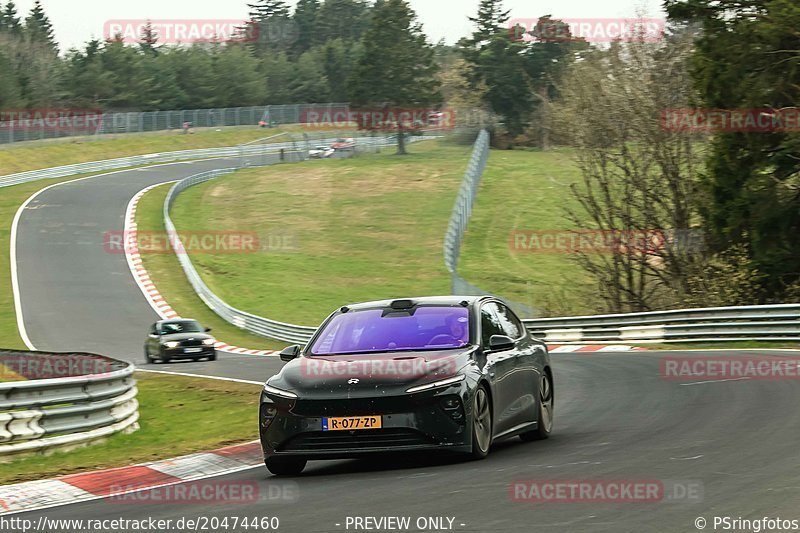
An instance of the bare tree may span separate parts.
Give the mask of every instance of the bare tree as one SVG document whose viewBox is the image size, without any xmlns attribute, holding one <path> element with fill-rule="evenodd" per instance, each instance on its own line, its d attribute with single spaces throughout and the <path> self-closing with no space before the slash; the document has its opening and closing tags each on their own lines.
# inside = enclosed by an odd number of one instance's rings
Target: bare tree
<svg viewBox="0 0 800 533">
<path fill-rule="evenodd" d="M 666 110 L 690 106 L 692 99 L 692 83 L 687 66 L 693 45 L 689 32 L 671 35 L 660 42 L 613 43 L 607 50 L 597 50 L 571 66 L 564 78 L 560 101 L 552 111 L 554 127 L 561 138 L 567 138 L 576 149 L 582 180 L 571 188 L 580 208 L 567 210 L 568 219 L 579 228 L 597 230 L 606 237 L 607 251 L 579 250 L 575 259 L 596 281 L 608 312 L 644 311 L 671 306 L 690 290 L 688 280 L 699 258 L 700 240 L 692 239 L 697 233 L 694 197 L 697 193 L 696 183 L 701 157 L 697 138 L 663 127 L 662 116 Z"/>
</svg>

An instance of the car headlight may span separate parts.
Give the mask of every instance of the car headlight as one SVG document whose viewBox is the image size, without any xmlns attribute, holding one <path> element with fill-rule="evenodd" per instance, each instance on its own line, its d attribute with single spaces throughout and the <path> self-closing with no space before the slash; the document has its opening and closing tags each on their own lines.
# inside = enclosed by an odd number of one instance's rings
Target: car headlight
<svg viewBox="0 0 800 533">
<path fill-rule="evenodd" d="M 176 341 L 168 341 L 170 342 L 165 342 L 163 345 L 167 348 L 171 349 L 176 348 L 180 345 L 180 343 Z"/>
<path fill-rule="evenodd" d="M 442 380 L 427 384 L 413 387 L 408 389 L 405 393 L 413 393 L 425 391 L 452 385 L 462 381 L 467 377 L 463 374 L 461 374 L 456 376 Z"/>
<path fill-rule="evenodd" d="M 205 339 L 203 340 L 203 344 L 208 346 L 213 345 L 216 343 L 216 340 L 212 338 L 208 338 L 210 339 Z"/>
<path fill-rule="evenodd" d="M 273 387 L 265 383 L 263 388 L 266 393 L 275 395 L 283 398 L 296 399 L 298 396 L 294 393 Z"/>
</svg>

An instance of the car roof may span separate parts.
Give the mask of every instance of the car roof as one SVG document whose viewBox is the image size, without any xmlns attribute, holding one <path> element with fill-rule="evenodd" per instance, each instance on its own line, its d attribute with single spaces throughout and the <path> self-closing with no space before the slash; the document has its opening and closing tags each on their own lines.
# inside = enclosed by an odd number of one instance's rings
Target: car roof
<svg viewBox="0 0 800 533">
<path fill-rule="evenodd" d="M 175 319 L 171 319 L 161 320 L 156 323 L 159 324 L 178 323 L 181 322 L 196 322 L 200 323 L 197 320 L 189 318 L 177 318 Z"/>
<path fill-rule="evenodd" d="M 345 306 L 352 310 L 359 310 L 381 308 L 389 307 L 394 301 L 403 300 L 410 300 L 419 305 L 437 305 L 442 306 L 455 305 L 459 305 L 463 302 L 466 302 L 468 306 L 472 306 L 478 302 L 494 298 L 491 296 L 471 296 L 454 295 L 450 296 L 429 296 L 421 297 L 399 298 L 356 303 Z"/>
</svg>

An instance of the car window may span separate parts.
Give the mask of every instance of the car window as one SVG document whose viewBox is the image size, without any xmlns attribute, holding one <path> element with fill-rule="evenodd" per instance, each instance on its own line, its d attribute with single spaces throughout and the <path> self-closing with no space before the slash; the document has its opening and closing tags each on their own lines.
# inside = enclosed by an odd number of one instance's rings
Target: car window
<svg viewBox="0 0 800 533">
<path fill-rule="evenodd" d="M 155 323 L 151 325 L 149 332 L 151 334 L 157 334 L 157 323 L 156 325 Z"/>
<path fill-rule="evenodd" d="M 481 335 L 483 346 L 488 348 L 490 339 L 492 335 L 506 335 L 506 333 L 502 327 L 497 310 L 497 304 L 493 303 L 489 303 L 481 306 Z"/>
<path fill-rule="evenodd" d="M 523 324 L 507 306 L 501 304 L 497 304 L 496 307 L 497 314 L 502 328 L 507 336 L 514 340 L 521 338 L 525 333 L 525 329 Z"/>
<path fill-rule="evenodd" d="M 469 326 L 468 309 L 460 306 L 422 306 L 413 311 L 385 309 L 372 309 L 350 312 L 337 315 L 326 324 L 311 348 L 312 355 L 358 354 L 385 351 L 405 351 L 461 348 L 469 343 Z"/>
<path fill-rule="evenodd" d="M 201 325 L 194 321 L 177 321 L 173 322 L 166 322 L 161 324 L 161 334 L 164 335 L 184 333 L 199 333 L 204 331 Z"/>
</svg>

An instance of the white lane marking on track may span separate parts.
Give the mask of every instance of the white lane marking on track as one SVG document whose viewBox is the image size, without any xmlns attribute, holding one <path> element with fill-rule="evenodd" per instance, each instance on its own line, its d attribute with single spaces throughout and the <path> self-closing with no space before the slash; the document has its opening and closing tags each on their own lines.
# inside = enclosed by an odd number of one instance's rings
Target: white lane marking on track
<svg viewBox="0 0 800 533">
<path fill-rule="evenodd" d="M 687 386 L 707 384 L 727 382 L 737 381 L 750 380 L 750 377 L 742 377 L 738 378 L 734 378 L 717 380 L 697 381 L 699 382 L 682 383 L 679 385 L 683 386 Z"/>
<path fill-rule="evenodd" d="M 704 455 L 703 454 L 691 457 L 683 457 L 685 458 L 677 457 L 672 457 L 669 459 L 674 460 L 684 461 L 695 460 L 704 457 Z"/>
<path fill-rule="evenodd" d="M 147 170 L 159 167 L 175 165 L 175 162 L 150 165 L 144 167 L 121 169 L 113 171 L 74 179 L 49 185 L 33 193 L 18 209 L 13 219 L 10 237 L 10 264 L 12 280 L 12 289 L 19 334 L 29 350 L 36 351 L 35 347 L 30 340 L 24 322 L 18 276 L 16 251 L 17 243 L 17 237 L 19 221 L 23 212 L 36 197 L 50 189 L 58 186 L 70 184 L 86 180 L 137 170 Z M 229 156 L 215 157 L 194 160 L 181 163 L 194 163 L 219 159 L 233 159 Z"/>
</svg>

